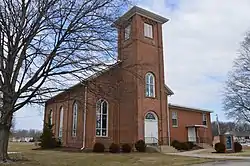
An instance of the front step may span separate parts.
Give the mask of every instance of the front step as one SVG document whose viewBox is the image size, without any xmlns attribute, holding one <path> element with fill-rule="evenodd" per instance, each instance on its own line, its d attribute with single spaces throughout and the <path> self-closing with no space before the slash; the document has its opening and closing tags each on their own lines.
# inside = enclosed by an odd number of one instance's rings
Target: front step
<svg viewBox="0 0 250 166">
<path fill-rule="evenodd" d="M 171 146 L 165 145 L 161 145 L 160 148 L 161 152 L 164 153 L 175 153 L 180 152 L 178 150 Z"/>
</svg>

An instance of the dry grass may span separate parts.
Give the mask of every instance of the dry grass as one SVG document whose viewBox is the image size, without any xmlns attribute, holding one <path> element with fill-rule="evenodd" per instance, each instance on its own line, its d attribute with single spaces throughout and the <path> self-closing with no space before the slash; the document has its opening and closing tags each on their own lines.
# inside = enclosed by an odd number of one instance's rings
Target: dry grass
<svg viewBox="0 0 250 166">
<path fill-rule="evenodd" d="M 214 149 L 208 149 L 204 151 L 198 153 L 201 154 L 213 155 L 220 156 L 239 156 L 250 157 L 250 148 L 248 147 L 244 147 L 242 150 L 242 152 L 234 153 L 213 153 L 216 152 Z"/>
<path fill-rule="evenodd" d="M 24 160 L 9 164 L 10 166 L 14 165 L 37 166 L 84 166 L 115 166 L 119 165 L 124 166 L 150 166 L 154 165 L 159 166 L 181 166 L 201 163 L 208 162 L 214 160 L 206 159 L 202 159 L 186 157 L 174 156 L 166 155 L 158 153 L 146 153 L 116 154 L 111 154 L 107 153 L 103 154 L 85 153 L 73 153 L 57 151 L 47 150 L 30 150 L 34 148 L 33 144 L 25 143 L 10 143 L 9 150 L 11 152 L 22 152 L 22 156 L 23 156 L 29 160 L 27 161 Z M 19 157 L 21 156 L 15 155 L 13 156 L 21 158 Z"/>
</svg>

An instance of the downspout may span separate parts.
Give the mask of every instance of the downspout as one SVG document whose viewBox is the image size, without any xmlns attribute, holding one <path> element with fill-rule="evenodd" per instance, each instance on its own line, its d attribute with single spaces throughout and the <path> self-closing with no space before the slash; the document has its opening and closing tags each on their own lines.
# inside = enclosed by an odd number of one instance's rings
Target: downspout
<svg viewBox="0 0 250 166">
<path fill-rule="evenodd" d="M 81 150 L 83 150 L 85 148 L 86 138 L 86 119 L 87 105 L 87 85 L 85 85 L 84 96 L 84 114 L 83 119 L 84 125 L 83 138 L 83 142 Z"/>
<path fill-rule="evenodd" d="M 170 116 L 169 109 L 168 98 L 167 101 L 167 118 L 168 116 L 167 121 L 168 135 L 168 145 L 170 146 L 171 145 L 170 140 L 171 142 L 171 138 L 170 125 Z"/>
</svg>

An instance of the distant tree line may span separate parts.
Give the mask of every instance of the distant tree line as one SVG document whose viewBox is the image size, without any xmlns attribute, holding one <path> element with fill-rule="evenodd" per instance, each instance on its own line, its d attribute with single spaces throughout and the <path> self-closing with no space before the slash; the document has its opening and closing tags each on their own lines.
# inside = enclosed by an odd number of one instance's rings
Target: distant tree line
<svg viewBox="0 0 250 166">
<path fill-rule="evenodd" d="M 233 131 L 240 132 L 249 132 L 250 134 L 250 125 L 249 123 L 245 123 L 229 122 L 219 122 L 220 133 L 223 134 L 227 132 L 235 132 Z M 212 132 L 213 136 L 215 136 L 219 135 L 218 131 L 218 127 L 217 122 L 212 122 Z"/>
<path fill-rule="evenodd" d="M 14 130 L 12 133 L 12 137 L 20 138 L 23 137 L 33 137 L 35 139 L 39 139 L 42 133 L 42 132 L 41 130 L 37 130 L 33 129 L 27 130 L 21 129 L 23 130 Z"/>
</svg>

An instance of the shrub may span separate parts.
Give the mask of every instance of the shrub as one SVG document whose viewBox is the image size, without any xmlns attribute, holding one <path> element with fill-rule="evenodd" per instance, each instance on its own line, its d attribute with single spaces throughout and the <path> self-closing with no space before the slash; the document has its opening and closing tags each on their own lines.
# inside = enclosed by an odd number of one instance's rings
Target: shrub
<svg viewBox="0 0 250 166">
<path fill-rule="evenodd" d="M 124 145 L 123 143 L 121 147 L 122 151 L 122 152 L 126 153 L 130 153 L 132 149 L 132 148 L 129 144 L 125 143 Z"/>
<path fill-rule="evenodd" d="M 175 140 L 173 140 L 171 144 L 171 147 L 172 145 L 175 149 L 179 150 L 183 149 L 181 147 L 181 143 L 179 141 Z"/>
<path fill-rule="evenodd" d="M 101 143 L 97 142 L 94 144 L 93 151 L 93 152 L 100 153 L 104 152 L 105 148 L 105 146 Z"/>
<path fill-rule="evenodd" d="M 188 146 L 188 150 L 193 149 L 195 146 L 193 142 L 186 142 L 187 146 Z"/>
<path fill-rule="evenodd" d="M 241 152 L 242 150 L 242 145 L 240 143 L 236 142 L 234 142 L 234 152 Z"/>
<path fill-rule="evenodd" d="M 171 146 L 175 147 L 179 145 L 177 144 L 181 143 L 177 140 L 173 140 L 171 144 Z"/>
<path fill-rule="evenodd" d="M 116 153 L 120 152 L 120 148 L 118 144 L 112 143 L 109 148 L 109 152 L 112 153 Z"/>
<path fill-rule="evenodd" d="M 135 147 L 138 152 L 145 152 L 146 150 L 146 145 L 144 140 L 139 140 L 135 143 Z"/>
<path fill-rule="evenodd" d="M 38 145 L 42 147 L 40 148 L 49 149 L 55 148 L 57 147 L 57 143 L 56 138 L 55 138 L 53 133 L 52 130 L 53 125 L 50 124 L 50 121 L 49 123 L 45 123 L 45 124 L 42 135 L 40 137 L 41 143 Z"/>
<path fill-rule="evenodd" d="M 191 142 L 180 142 L 176 140 L 173 140 L 171 144 L 171 147 L 172 145 L 175 149 L 180 150 L 185 150 L 186 151 L 191 149 L 196 146 Z"/>
<path fill-rule="evenodd" d="M 189 145 L 187 142 L 181 142 L 180 145 L 181 150 L 186 150 L 184 151 L 190 150 Z"/>
<path fill-rule="evenodd" d="M 216 143 L 215 145 L 215 149 L 217 153 L 225 153 L 225 149 L 226 149 L 224 144 L 219 142 L 220 143 Z"/>
</svg>

